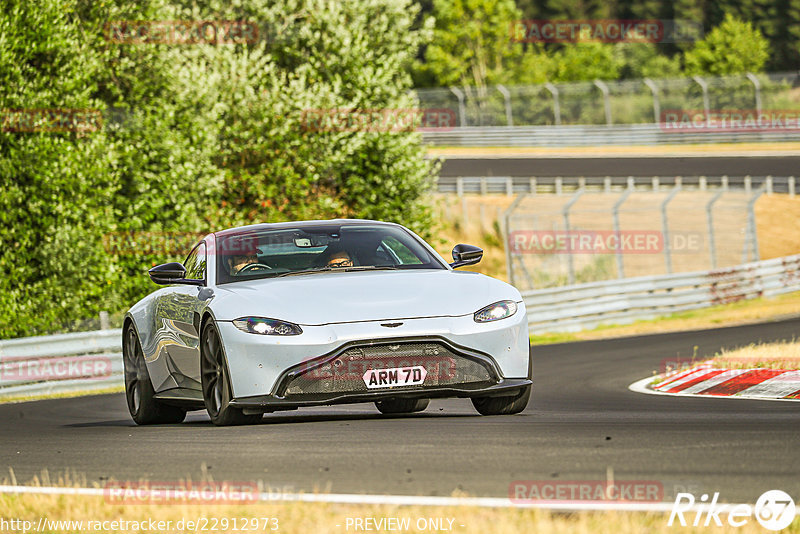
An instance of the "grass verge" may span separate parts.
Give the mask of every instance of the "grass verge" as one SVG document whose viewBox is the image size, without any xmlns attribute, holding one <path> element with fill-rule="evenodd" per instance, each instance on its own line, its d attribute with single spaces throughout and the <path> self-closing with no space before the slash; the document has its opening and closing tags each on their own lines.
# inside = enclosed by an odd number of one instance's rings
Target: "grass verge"
<svg viewBox="0 0 800 534">
<path fill-rule="evenodd" d="M 119 393 L 124 392 L 124 386 L 114 386 L 112 387 L 82 391 L 75 391 L 56 393 L 29 395 L 0 395 L 0 404 L 9 403 L 27 402 L 28 401 L 53 399 L 79 397 L 89 395 L 97 395 L 113 393 Z"/>
</svg>

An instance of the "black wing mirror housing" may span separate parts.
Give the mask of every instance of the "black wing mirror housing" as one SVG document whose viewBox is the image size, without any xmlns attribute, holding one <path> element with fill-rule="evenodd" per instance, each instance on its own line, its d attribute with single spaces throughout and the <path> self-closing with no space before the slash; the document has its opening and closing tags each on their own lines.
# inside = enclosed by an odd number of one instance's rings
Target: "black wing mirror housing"
<svg viewBox="0 0 800 534">
<path fill-rule="evenodd" d="M 148 272 L 150 277 L 153 282 L 160 285 L 177 284 L 203 285 L 203 281 L 199 280 L 189 280 L 185 279 L 186 271 L 184 266 L 178 262 L 171 262 L 151 268 Z"/>
<path fill-rule="evenodd" d="M 481 248 L 471 245 L 465 244 L 457 244 L 452 251 L 452 255 L 454 262 L 449 265 L 454 269 L 463 266 L 477 264 L 482 259 L 483 251 Z"/>
</svg>

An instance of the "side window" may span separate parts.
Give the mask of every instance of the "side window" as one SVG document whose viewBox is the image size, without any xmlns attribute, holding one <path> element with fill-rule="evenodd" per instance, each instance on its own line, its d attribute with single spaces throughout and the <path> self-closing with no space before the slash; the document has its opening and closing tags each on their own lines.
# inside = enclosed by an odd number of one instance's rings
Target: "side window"
<svg viewBox="0 0 800 534">
<path fill-rule="evenodd" d="M 201 243 L 195 247 L 184 262 L 184 266 L 186 269 L 186 279 L 196 279 L 200 280 L 205 279 L 206 261 L 206 248 L 205 243 Z"/>
<path fill-rule="evenodd" d="M 393 252 L 398 258 L 401 264 L 419 264 L 424 263 L 417 256 L 402 243 L 392 236 L 388 236 L 381 241 L 381 246 L 386 250 Z"/>
</svg>

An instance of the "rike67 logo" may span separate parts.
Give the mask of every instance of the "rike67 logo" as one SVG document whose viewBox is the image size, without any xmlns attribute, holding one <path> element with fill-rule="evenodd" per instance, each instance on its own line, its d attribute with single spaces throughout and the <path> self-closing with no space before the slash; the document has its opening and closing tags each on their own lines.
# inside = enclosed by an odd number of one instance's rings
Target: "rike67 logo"
<svg viewBox="0 0 800 534">
<path fill-rule="evenodd" d="M 770 490 L 761 495 L 754 506 L 747 504 L 718 504 L 719 492 L 715 493 L 709 502 L 707 494 L 703 494 L 697 503 L 694 496 L 690 493 L 678 493 L 669 517 L 668 526 L 673 526 L 676 519 L 681 526 L 688 526 L 687 519 L 693 527 L 704 526 L 723 526 L 723 521 L 734 527 L 745 526 L 754 515 L 757 522 L 766 529 L 774 531 L 779 531 L 789 526 L 795 518 L 796 510 L 794 501 L 787 493 L 780 490 Z"/>
</svg>

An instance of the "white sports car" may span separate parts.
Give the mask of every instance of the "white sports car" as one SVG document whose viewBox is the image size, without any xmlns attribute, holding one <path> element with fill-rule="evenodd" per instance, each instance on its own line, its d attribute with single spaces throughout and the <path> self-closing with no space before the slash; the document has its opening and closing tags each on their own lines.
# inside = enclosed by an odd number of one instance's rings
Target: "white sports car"
<svg viewBox="0 0 800 534">
<path fill-rule="evenodd" d="M 483 251 L 470 245 L 456 245 L 450 265 L 416 234 L 400 225 L 366 220 L 335 220 L 261 224 L 225 230 L 205 236 L 182 263 L 166 263 L 148 271 L 154 283 L 165 285 L 135 304 L 126 314 L 123 331 L 126 396 L 131 415 L 137 424 L 180 423 L 189 410 L 206 409 L 213 423 L 223 425 L 257 422 L 264 413 L 301 407 L 372 401 L 383 414 L 424 411 L 430 398 L 469 397 L 478 412 L 485 415 L 514 414 L 527 406 L 532 388 L 532 370 L 526 312 L 520 293 L 508 284 L 480 274 L 453 270 L 480 261 Z"/>
</svg>

